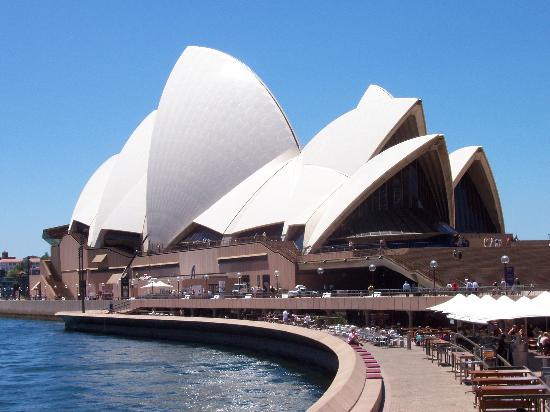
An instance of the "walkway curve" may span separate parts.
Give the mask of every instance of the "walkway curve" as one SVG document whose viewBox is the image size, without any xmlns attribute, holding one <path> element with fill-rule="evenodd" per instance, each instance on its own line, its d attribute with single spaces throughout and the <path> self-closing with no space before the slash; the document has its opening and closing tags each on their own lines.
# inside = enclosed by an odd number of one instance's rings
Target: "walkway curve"
<svg viewBox="0 0 550 412">
<path fill-rule="evenodd" d="M 413 345 L 411 351 L 404 348 L 387 348 L 375 346 L 369 343 L 364 345 L 376 358 L 381 367 L 385 388 L 384 412 L 422 412 L 435 409 L 448 412 L 461 412 L 471 409 L 474 401 L 474 397 L 470 386 L 462 385 L 455 379 L 450 367 L 437 366 L 437 362 L 432 362 L 426 358 L 424 348 Z"/>
<path fill-rule="evenodd" d="M 364 363 L 354 350 L 344 341 L 325 332 L 287 325 L 230 319 L 168 316 L 107 314 L 101 311 L 84 313 L 74 312 L 60 312 L 55 315 L 64 319 L 66 329 L 88 332 L 189 341 L 227 344 L 253 350 L 259 350 L 276 355 L 289 357 L 302 361 L 308 361 L 335 373 L 333 381 L 321 398 L 310 407 L 307 411 L 350 411 L 357 410 L 378 412 L 383 394 L 382 381 L 366 380 L 366 369 Z"/>
</svg>

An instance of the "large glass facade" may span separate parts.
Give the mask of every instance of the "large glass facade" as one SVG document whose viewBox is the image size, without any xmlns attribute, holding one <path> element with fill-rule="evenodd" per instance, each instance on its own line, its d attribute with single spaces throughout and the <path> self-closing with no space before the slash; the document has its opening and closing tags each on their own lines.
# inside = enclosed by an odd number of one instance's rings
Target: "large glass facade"
<svg viewBox="0 0 550 412">
<path fill-rule="evenodd" d="M 410 139 L 419 136 L 419 132 L 418 127 L 415 116 L 411 114 L 403 123 L 394 133 L 390 138 L 383 148 L 382 151 L 386 150 L 391 147 Z"/>
<path fill-rule="evenodd" d="M 367 235 L 374 232 L 432 233 L 437 232 L 440 222 L 448 223 L 447 208 L 441 208 L 436 200 L 442 196 L 434 185 L 429 179 L 426 172 L 420 161 L 416 160 L 397 173 L 383 184 L 356 209 L 352 213 L 333 234 L 329 240 L 341 240 L 349 236 Z"/>
<path fill-rule="evenodd" d="M 461 232 L 472 233 L 493 233 L 497 232 L 497 228 L 491 218 L 474 182 L 467 172 L 456 187 L 454 192 L 455 200 L 455 211 L 456 209 L 455 222 L 456 230 Z"/>
</svg>

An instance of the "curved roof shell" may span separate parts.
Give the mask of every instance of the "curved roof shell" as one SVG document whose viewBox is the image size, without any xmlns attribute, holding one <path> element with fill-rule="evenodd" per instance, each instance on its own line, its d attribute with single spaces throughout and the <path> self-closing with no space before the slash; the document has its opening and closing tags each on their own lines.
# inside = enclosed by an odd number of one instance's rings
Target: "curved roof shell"
<svg viewBox="0 0 550 412">
<path fill-rule="evenodd" d="M 435 150 L 440 161 L 444 179 L 446 200 L 450 216 L 448 220 L 452 221 L 452 188 L 450 168 L 447 151 L 443 136 L 439 135 L 430 135 L 408 140 L 386 150 L 373 158 L 356 172 L 347 183 L 340 186 L 314 214 L 308 221 L 305 228 L 304 248 L 313 250 L 322 245 L 344 220 L 348 216 L 365 200 L 388 179 L 411 162 L 431 150 Z"/>
<path fill-rule="evenodd" d="M 304 165 L 312 165 L 329 168 L 344 174 L 350 176 L 371 158 L 380 152 L 388 140 L 409 115 L 418 116 L 419 135 L 426 135 L 422 108 L 420 100 L 415 98 L 394 98 L 387 91 L 376 85 L 370 85 L 357 107 L 334 120 L 321 130 L 304 148 L 302 153 Z"/>
<path fill-rule="evenodd" d="M 497 228 L 497 232 L 502 233 L 505 231 L 503 214 L 497 187 L 487 156 L 481 146 L 469 146 L 455 150 L 449 156 L 449 160 L 451 166 L 453 185 L 454 190 L 467 172 L 472 171 L 471 175 L 486 208 Z M 478 164 L 478 168 L 473 167 Z"/>
<path fill-rule="evenodd" d="M 300 155 L 302 167 L 297 176 L 286 226 L 303 225 L 329 196 L 367 162 L 383 150 L 386 144 L 407 118 L 414 117 L 420 135 L 426 135 L 426 130 L 421 100 L 414 98 L 395 98 L 383 88 L 375 85 L 370 85 L 356 108 L 335 119 L 320 131 L 305 147 Z"/>
<path fill-rule="evenodd" d="M 160 102 L 152 138 L 147 179 L 147 231 L 150 242 L 167 246 L 176 242 L 183 236 L 194 220 L 221 198 L 260 168 L 286 153 L 298 154 L 299 148 L 293 132 L 284 114 L 268 89 L 247 66 L 230 56 L 215 50 L 198 47 L 188 47 L 177 62 L 166 84 Z"/>
<path fill-rule="evenodd" d="M 96 218 L 90 228 L 88 243 L 92 247 L 101 246 L 101 238 L 105 231 L 112 230 L 137 233 L 142 234 L 144 227 L 144 222 L 146 211 L 146 194 L 147 170 L 152 132 L 155 123 L 156 111 L 153 111 L 142 121 L 131 135 L 118 156 L 118 160 L 113 167 L 101 199 L 97 212 Z"/>
<path fill-rule="evenodd" d="M 100 202 L 110 176 L 118 158 L 118 155 L 113 155 L 102 164 L 93 174 L 87 182 L 82 190 L 78 200 L 73 211 L 69 228 L 69 231 L 73 229 L 75 222 L 79 222 L 88 226 L 91 226 L 95 219 Z"/>
</svg>

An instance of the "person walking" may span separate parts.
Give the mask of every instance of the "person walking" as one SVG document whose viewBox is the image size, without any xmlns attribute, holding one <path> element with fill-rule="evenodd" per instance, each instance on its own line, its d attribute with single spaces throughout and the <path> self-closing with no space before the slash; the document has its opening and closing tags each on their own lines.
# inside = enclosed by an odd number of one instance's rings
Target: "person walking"
<svg viewBox="0 0 550 412">
<path fill-rule="evenodd" d="M 403 291 L 408 298 L 410 291 L 411 293 L 411 286 L 408 281 L 409 280 L 405 280 L 405 281 L 402 287 Z"/>
</svg>

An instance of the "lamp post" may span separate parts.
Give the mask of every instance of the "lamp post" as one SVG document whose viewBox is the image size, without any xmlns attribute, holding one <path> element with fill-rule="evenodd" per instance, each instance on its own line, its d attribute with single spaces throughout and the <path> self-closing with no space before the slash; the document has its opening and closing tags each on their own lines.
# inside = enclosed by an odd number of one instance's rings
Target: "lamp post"
<svg viewBox="0 0 550 412">
<path fill-rule="evenodd" d="M 325 280 L 323 276 L 324 272 L 324 269 L 321 267 L 320 266 L 317 270 L 317 274 L 322 278 L 323 286 L 323 290 L 326 290 L 327 288 L 327 284 L 326 286 Z"/>
<path fill-rule="evenodd" d="M 238 282 L 239 288 L 239 292 L 240 294 L 241 280 L 241 273 L 239 272 L 237 272 Z"/>
<path fill-rule="evenodd" d="M 279 291 L 279 270 L 275 270 L 274 273 L 274 274 L 276 278 L 276 293 L 280 292 Z"/>
<path fill-rule="evenodd" d="M 505 282 L 505 295 L 508 284 L 506 277 L 507 277 L 507 264 L 509 263 L 510 259 L 507 255 L 502 255 L 504 256 L 501 256 L 500 260 L 503 265 L 503 278 Z"/>
<path fill-rule="evenodd" d="M 181 292 L 180 286 L 181 276 L 178 276 L 176 277 L 178 289 L 177 295 L 179 298 L 181 294 L 180 290 Z"/>
<path fill-rule="evenodd" d="M 435 295 L 436 277 L 436 269 L 438 266 L 438 262 L 435 260 L 431 260 L 429 265 L 433 273 L 432 272 L 433 278 L 433 287 L 434 293 Z"/>
<path fill-rule="evenodd" d="M 207 294 L 208 292 L 208 280 L 209 276 L 207 275 L 204 276 L 205 280 L 205 285 L 206 283 L 205 290 Z"/>
<path fill-rule="evenodd" d="M 368 267 L 369 271 L 372 273 L 372 277 L 374 278 L 374 274 L 377 269 L 377 266 L 373 263 L 371 263 Z M 374 281 L 369 285 L 370 286 L 367 288 L 371 289 L 370 287 L 371 286 L 373 285 Z M 374 288 L 371 288 L 373 289 L 369 292 L 373 292 L 371 293 L 374 294 Z"/>
</svg>

